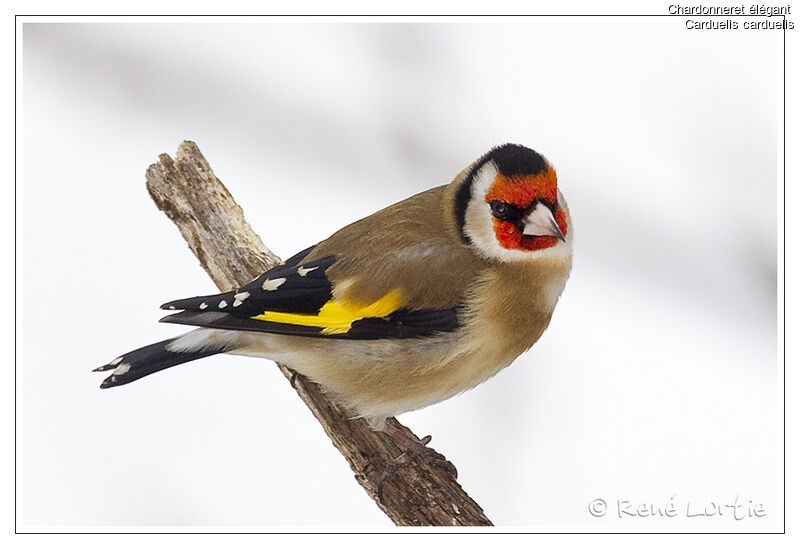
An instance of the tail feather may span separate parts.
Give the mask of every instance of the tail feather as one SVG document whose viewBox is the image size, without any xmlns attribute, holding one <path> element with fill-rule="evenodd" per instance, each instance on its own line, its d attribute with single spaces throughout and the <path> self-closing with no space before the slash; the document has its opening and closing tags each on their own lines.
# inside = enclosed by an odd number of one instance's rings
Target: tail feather
<svg viewBox="0 0 800 549">
<path fill-rule="evenodd" d="M 224 352 L 224 347 L 206 347 L 195 350 L 178 351 L 170 350 L 171 344 L 180 338 L 172 338 L 134 350 L 114 359 L 109 363 L 93 370 L 94 372 L 113 370 L 112 374 L 101 383 L 100 388 L 103 389 L 126 384 L 161 370 L 187 362 Z"/>
</svg>

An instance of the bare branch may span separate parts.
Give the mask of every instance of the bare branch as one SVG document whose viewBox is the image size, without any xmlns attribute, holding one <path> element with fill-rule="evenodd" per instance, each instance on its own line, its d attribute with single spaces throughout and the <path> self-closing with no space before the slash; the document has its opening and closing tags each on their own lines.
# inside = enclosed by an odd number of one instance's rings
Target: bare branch
<svg viewBox="0 0 800 549">
<path fill-rule="evenodd" d="M 176 225 L 199 262 L 222 292 L 244 285 L 280 260 L 267 249 L 245 220 L 241 208 L 213 172 L 195 144 L 187 140 L 179 146 L 175 160 L 165 153 L 146 172 L 147 188 L 156 204 Z M 386 479 L 382 488 L 382 497 L 378 497 L 378 488 L 384 473 L 402 452 L 394 440 L 385 434 L 372 431 L 363 419 L 351 420 L 324 396 L 319 386 L 301 377 L 293 383 L 299 395 L 322 425 L 331 440 L 348 461 L 358 482 L 396 525 L 492 525 L 481 509 L 446 470 L 416 456 Z M 278 365 L 286 377 L 291 379 L 293 372 L 284 366 Z M 397 423 L 398 427 L 413 435 L 408 429 Z"/>
</svg>

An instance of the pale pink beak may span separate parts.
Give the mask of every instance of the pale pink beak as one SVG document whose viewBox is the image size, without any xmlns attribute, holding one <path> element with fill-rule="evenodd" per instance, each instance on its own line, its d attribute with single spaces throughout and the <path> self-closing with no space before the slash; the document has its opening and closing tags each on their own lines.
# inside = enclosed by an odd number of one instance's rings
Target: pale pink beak
<svg viewBox="0 0 800 549">
<path fill-rule="evenodd" d="M 524 225 L 523 234 L 531 236 L 553 236 L 565 242 L 564 235 L 555 220 L 549 208 L 541 203 L 537 203 L 534 208 L 523 221 Z"/>
</svg>

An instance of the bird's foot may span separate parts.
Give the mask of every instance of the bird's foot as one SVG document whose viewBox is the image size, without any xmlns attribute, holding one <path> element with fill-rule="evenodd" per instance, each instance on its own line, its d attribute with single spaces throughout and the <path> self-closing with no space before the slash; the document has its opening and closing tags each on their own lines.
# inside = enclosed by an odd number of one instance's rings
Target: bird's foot
<svg viewBox="0 0 800 549">
<path fill-rule="evenodd" d="M 449 475 L 455 479 L 458 475 L 456 467 L 441 454 L 426 445 L 433 439 L 430 435 L 418 439 L 408 432 L 397 426 L 393 420 L 389 419 L 385 424 L 383 431 L 394 439 L 404 450 L 383 472 L 378 484 L 378 499 L 383 502 L 383 489 L 386 483 L 396 475 L 397 471 L 409 463 L 415 456 L 425 463 L 442 469 Z"/>
<path fill-rule="evenodd" d="M 296 390 L 297 390 L 297 384 L 296 386 L 297 380 L 301 377 L 300 374 L 295 370 L 289 370 L 293 373 L 291 373 L 290 382 L 291 387 Z"/>
</svg>

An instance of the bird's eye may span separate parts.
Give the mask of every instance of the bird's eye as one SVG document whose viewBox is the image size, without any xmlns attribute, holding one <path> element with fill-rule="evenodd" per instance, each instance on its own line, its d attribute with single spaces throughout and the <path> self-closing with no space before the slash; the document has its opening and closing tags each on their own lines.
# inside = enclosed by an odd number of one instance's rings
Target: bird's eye
<svg viewBox="0 0 800 549">
<path fill-rule="evenodd" d="M 490 203 L 490 207 L 494 216 L 499 219 L 503 220 L 507 220 L 514 214 L 515 208 L 507 203 L 497 200 L 492 200 Z"/>
</svg>

